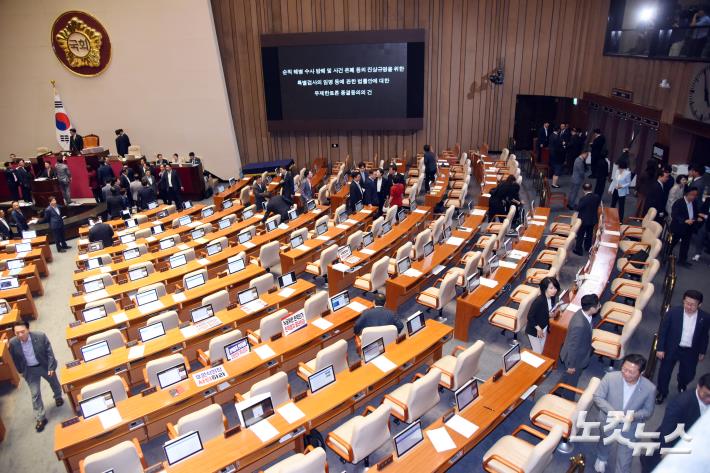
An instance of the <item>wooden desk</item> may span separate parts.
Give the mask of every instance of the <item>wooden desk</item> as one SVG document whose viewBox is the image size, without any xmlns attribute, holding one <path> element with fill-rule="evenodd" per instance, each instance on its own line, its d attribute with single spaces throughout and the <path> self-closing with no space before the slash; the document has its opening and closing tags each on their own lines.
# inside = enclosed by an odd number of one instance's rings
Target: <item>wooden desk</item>
<svg viewBox="0 0 710 473">
<path fill-rule="evenodd" d="M 611 231 L 620 232 L 620 223 L 617 209 L 604 207 L 604 231 L 598 241 L 617 246 L 613 248 L 603 245 L 599 245 L 584 270 L 585 279 L 581 286 L 573 296 L 570 305 L 580 306 L 582 296 L 589 294 L 595 294 L 601 297 L 610 279 L 615 267 L 620 236 L 607 233 Z M 567 333 L 569 323 L 576 310 L 567 310 L 558 317 L 550 320 L 550 328 L 543 353 L 557 362 Z"/>
<path fill-rule="evenodd" d="M 55 197 L 58 205 L 64 206 L 65 204 L 62 193 L 60 188 L 58 178 L 46 179 L 38 178 L 33 180 L 31 188 L 31 194 L 35 205 L 41 208 L 46 208 L 49 204 L 51 197 Z"/>
<path fill-rule="evenodd" d="M 444 270 L 435 275 L 431 271 L 438 266 L 445 266 L 453 260 L 458 258 L 463 250 L 477 233 L 483 219 L 481 215 L 469 215 L 464 222 L 464 226 L 471 230 L 467 232 L 454 229 L 451 236 L 463 240 L 458 245 L 446 243 L 435 245 L 434 252 L 421 260 L 413 262 L 411 267 L 421 272 L 421 276 L 415 277 L 400 275 L 386 280 L 386 307 L 395 310 L 410 298 L 419 293 L 425 284 L 433 277 L 443 277 Z"/>
<path fill-rule="evenodd" d="M 424 440 L 401 458 L 397 458 L 393 451 L 394 461 L 384 470 L 390 472 L 404 472 L 408 473 L 417 471 L 436 472 L 444 472 L 483 440 L 516 408 L 523 402 L 520 398 L 530 386 L 540 383 L 551 370 L 552 360 L 545 357 L 542 365 L 536 368 L 521 361 L 514 368 L 495 383 L 490 379 L 479 386 L 479 398 L 458 414 L 478 426 L 478 430 L 468 439 L 447 426 L 447 430 L 457 448 L 438 453 L 429 439 L 428 435 L 424 434 Z M 445 426 L 440 417 L 424 430 L 428 431 Z"/>
<path fill-rule="evenodd" d="M 20 380 L 20 378 L 9 351 L 9 339 L 8 335 L 4 333 L 0 335 L 0 381 L 9 381 L 13 386 L 18 387 Z"/>
<path fill-rule="evenodd" d="M 18 288 L 9 289 L 0 291 L 0 299 L 5 299 L 9 304 L 18 306 L 21 318 L 37 319 L 37 312 L 36 308 L 29 285 L 23 282 L 19 286 Z"/>
<path fill-rule="evenodd" d="M 43 255 L 46 262 L 51 262 L 53 258 L 51 247 L 48 242 L 48 239 L 46 235 L 42 235 L 34 238 L 28 239 L 18 239 L 4 240 L 0 241 L 0 249 L 5 250 L 8 245 L 14 245 L 18 243 L 30 243 L 32 246 L 32 248 L 38 248 L 42 250 Z"/>
<path fill-rule="evenodd" d="M 11 252 L 2 254 L 2 260 L 19 259 L 23 260 L 26 265 L 32 264 L 35 265 L 40 276 L 45 277 L 49 275 L 47 263 L 44 257 L 44 253 L 42 249 L 33 247 L 30 252 Z"/>
<path fill-rule="evenodd" d="M 26 283 L 30 288 L 30 290 L 34 296 L 39 296 L 43 295 L 43 287 L 37 266 L 31 263 L 20 268 L 19 272 L 14 273 L 10 270 L 5 269 L 0 272 L 0 278 L 11 277 L 16 277 L 20 283 Z"/>
<path fill-rule="evenodd" d="M 241 190 L 252 182 L 253 176 L 245 176 L 245 177 L 237 181 L 234 185 L 230 186 L 221 192 L 214 194 L 213 202 L 216 207 L 221 209 L 224 201 L 233 198 L 237 198 L 240 196 Z"/>
<path fill-rule="evenodd" d="M 0 335 L 7 334 L 8 339 L 14 336 L 13 329 L 13 324 L 21 320 L 22 320 L 19 310 L 16 305 L 11 305 L 10 311 L 6 314 L 0 315 Z"/>
<path fill-rule="evenodd" d="M 170 206 L 162 204 L 155 207 L 157 208 L 142 211 L 134 215 L 144 215 L 150 220 L 155 219 L 156 215 Z M 125 228 L 125 220 L 120 218 L 118 219 L 107 220 L 103 222 L 110 225 L 116 231 Z M 87 224 L 79 229 L 79 235 L 82 237 L 86 237 L 88 235 L 89 227 Z"/>
<path fill-rule="evenodd" d="M 339 191 L 334 194 L 330 194 L 330 199 L 331 212 L 335 218 L 335 212 L 338 207 L 346 203 L 349 193 L 350 179 L 346 183 L 342 185 L 342 187 Z"/>
<path fill-rule="evenodd" d="M 105 449 L 127 439 L 134 437 L 141 441 L 165 433 L 166 422 L 175 422 L 179 417 L 213 403 L 222 404 L 232 402 L 235 392 L 247 392 L 253 384 L 280 371 L 295 369 L 299 361 L 305 361 L 313 357 L 321 349 L 339 340 L 352 338 L 354 321 L 361 313 L 347 306 L 324 318 L 334 324 L 325 331 L 311 324 L 295 333 L 261 345 L 268 345 L 275 354 L 263 358 L 253 351 L 249 354 L 223 364 L 228 375 L 225 387 L 221 379 L 198 388 L 192 376 L 180 384 L 186 390 L 177 397 L 170 396 L 169 390 L 159 390 L 146 396 L 134 395 L 116 404 L 123 421 L 107 430 L 103 428 L 98 418 L 82 419 L 77 423 L 63 429 L 59 423 L 55 428 L 55 452 L 58 458 L 63 461 L 68 471 L 78 471 L 79 460 L 91 453 Z M 367 307 L 372 307 L 372 303 L 362 298 L 353 299 Z M 207 370 L 203 368 L 191 374 Z"/>
<path fill-rule="evenodd" d="M 431 191 L 425 195 L 425 205 L 434 208 L 444 199 L 448 191 L 448 185 L 450 174 L 450 168 L 439 168 L 439 173 L 436 180 L 431 183 Z M 436 191 L 432 189 L 437 188 Z"/>
<path fill-rule="evenodd" d="M 524 269 L 525 265 L 542 238 L 550 211 L 548 208 L 535 208 L 535 216 L 545 216 L 545 225 L 539 225 L 529 224 L 524 234 L 524 237 L 534 241 L 526 241 L 522 239 L 515 243 L 513 249 L 526 252 L 527 256 L 518 260 L 515 268 L 498 267 L 494 274 L 487 277 L 490 279 L 494 279 L 499 283 L 493 288 L 480 285 L 471 293 L 460 296 L 456 299 L 455 338 L 464 341 L 469 341 L 468 330 L 472 319 L 480 316 L 487 307 L 491 305 L 504 288 Z"/>
</svg>

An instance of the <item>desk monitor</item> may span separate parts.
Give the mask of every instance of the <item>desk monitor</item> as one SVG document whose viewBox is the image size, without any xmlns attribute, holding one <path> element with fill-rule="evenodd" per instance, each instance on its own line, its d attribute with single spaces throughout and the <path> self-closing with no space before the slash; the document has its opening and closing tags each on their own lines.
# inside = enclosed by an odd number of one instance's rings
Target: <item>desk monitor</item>
<svg viewBox="0 0 710 473">
<path fill-rule="evenodd" d="M 120 236 L 119 239 L 122 244 L 125 244 L 133 242 L 136 240 L 135 234 L 133 233 L 129 233 Z"/>
<path fill-rule="evenodd" d="M 284 288 L 292 285 L 296 283 L 295 274 L 293 271 L 278 277 L 278 284 L 280 288 Z"/>
<path fill-rule="evenodd" d="M 397 213 L 397 221 L 401 223 L 402 222 L 403 222 L 406 217 L 406 213 L 405 209 L 401 208 L 400 208 Z"/>
<path fill-rule="evenodd" d="M 9 307 L 7 303 L 0 303 L 0 315 L 3 315 L 8 313 L 9 309 Z"/>
<path fill-rule="evenodd" d="M 242 220 L 246 220 L 250 218 L 254 215 L 254 213 L 253 209 L 249 208 L 250 209 L 245 209 L 242 213 Z"/>
<path fill-rule="evenodd" d="M 488 259 L 489 272 L 492 273 L 498 269 L 499 265 L 499 258 L 498 256 L 494 254 Z"/>
<path fill-rule="evenodd" d="M 223 200 L 222 207 L 223 209 L 227 209 L 232 207 L 234 203 L 232 200 L 225 200 L 224 202 Z"/>
<path fill-rule="evenodd" d="M 316 227 L 316 236 L 318 236 L 324 234 L 328 229 L 327 223 L 325 222 L 320 222 Z"/>
<path fill-rule="evenodd" d="M 164 250 L 171 247 L 175 246 L 175 241 L 171 236 L 170 238 L 166 238 L 159 241 L 159 246 L 161 250 Z"/>
<path fill-rule="evenodd" d="M 12 259 L 6 261 L 6 266 L 8 270 L 13 270 L 20 269 L 26 266 L 24 260 L 20 259 Z"/>
<path fill-rule="evenodd" d="M 346 259 L 352 255 L 352 250 L 350 246 L 346 244 L 346 245 L 342 246 L 338 248 L 337 253 L 338 257 L 341 262 L 345 262 Z"/>
<path fill-rule="evenodd" d="M 218 221 L 218 226 L 219 230 L 222 230 L 231 226 L 231 220 L 227 218 L 224 218 Z"/>
<path fill-rule="evenodd" d="M 202 451 L 203 447 L 198 431 L 193 431 L 178 437 L 165 443 L 163 447 L 169 466 L 172 465 L 186 458 Z"/>
<path fill-rule="evenodd" d="M 131 218 L 131 214 L 129 210 L 122 210 L 121 212 L 121 216 L 124 221 L 129 219 Z"/>
<path fill-rule="evenodd" d="M 409 338 L 415 334 L 425 327 L 425 320 L 421 311 L 417 311 L 406 319 L 406 326 Z"/>
<path fill-rule="evenodd" d="M 169 258 L 169 264 L 172 270 L 173 268 L 179 267 L 186 264 L 187 262 L 186 255 L 184 254 L 179 254 L 173 256 Z"/>
<path fill-rule="evenodd" d="M 361 199 L 360 201 L 356 202 L 355 207 L 355 211 L 356 213 L 361 211 L 363 208 L 363 203 Z"/>
<path fill-rule="evenodd" d="M 191 310 L 190 312 L 190 316 L 193 323 L 197 323 L 208 318 L 213 316 L 214 314 L 213 308 L 211 304 L 208 304 L 201 306 Z"/>
<path fill-rule="evenodd" d="M 179 226 L 183 226 L 187 225 L 192 222 L 192 219 L 190 215 L 184 215 L 178 219 L 178 222 Z"/>
<path fill-rule="evenodd" d="M 294 209 L 290 209 L 288 212 L 288 216 L 289 220 L 293 221 L 294 220 L 298 217 L 298 214 L 296 210 Z"/>
<path fill-rule="evenodd" d="M 148 272 L 147 268 L 144 266 L 142 267 L 136 268 L 128 272 L 128 276 L 131 281 L 133 281 L 144 278 L 148 276 Z"/>
<path fill-rule="evenodd" d="M 316 207 L 316 201 L 313 199 L 311 199 L 306 202 L 306 208 L 308 212 L 309 212 L 313 211 Z"/>
<path fill-rule="evenodd" d="M 266 393 L 260 395 L 254 396 L 244 401 L 240 402 L 235 405 L 241 425 L 247 428 L 275 414 L 270 394 Z"/>
<path fill-rule="evenodd" d="M 262 202 L 262 207 L 261 211 L 265 212 L 267 211 L 268 203 L 269 202 L 266 201 Z"/>
<path fill-rule="evenodd" d="M 480 275 L 476 272 L 468 277 L 466 281 L 466 286 L 468 294 L 469 293 L 473 292 L 480 284 Z"/>
<path fill-rule="evenodd" d="M 397 456 L 397 457 L 401 457 L 422 441 L 424 437 L 421 427 L 421 420 L 417 420 L 411 424 L 405 429 L 398 434 L 393 439 Z"/>
<path fill-rule="evenodd" d="M 520 361 L 521 357 L 520 348 L 520 344 L 518 343 L 512 347 L 503 355 L 503 359 L 504 369 L 507 374 L 511 369 Z"/>
<path fill-rule="evenodd" d="M 130 248 L 132 249 L 128 249 L 123 252 L 123 256 L 124 260 L 129 260 L 137 258 L 140 256 L 140 252 L 139 248 Z"/>
<path fill-rule="evenodd" d="M 259 298 L 257 288 L 249 288 L 238 293 L 238 301 L 240 305 L 245 305 Z"/>
<path fill-rule="evenodd" d="M 103 357 L 108 356 L 111 352 L 110 348 L 106 339 L 101 341 L 83 346 L 81 349 L 82 356 L 84 361 L 87 362 Z"/>
<path fill-rule="evenodd" d="M 220 193 L 224 192 L 225 188 L 226 187 L 222 184 L 218 184 L 216 188 L 217 193 Z"/>
<path fill-rule="evenodd" d="M 432 254 L 434 250 L 434 244 L 432 240 L 428 240 L 425 244 L 423 249 L 424 257 L 426 257 Z"/>
<path fill-rule="evenodd" d="M 157 373 L 158 382 L 161 389 L 164 389 L 169 386 L 177 383 L 187 378 L 187 370 L 183 362 L 177 365 Z"/>
<path fill-rule="evenodd" d="M 238 234 L 238 242 L 239 244 L 243 244 L 251 240 L 252 236 L 251 237 L 251 232 L 247 230 L 242 232 Z"/>
<path fill-rule="evenodd" d="M 383 223 L 382 228 L 381 234 L 384 235 L 391 231 L 392 227 L 391 221 L 389 220 L 388 220 Z"/>
<path fill-rule="evenodd" d="M 466 408 L 470 404 L 479 396 L 479 390 L 477 378 L 473 378 L 467 382 L 455 391 L 455 398 L 458 412 L 460 412 Z"/>
<path fill-rule="evenodd" d="M 128 228 L 132 228 L 137 226 L 137 222 L 135 219 L 131 218 L 126 220 L 125 221 L 126 227 Z"/>
<path fill-rule="evenodd" d="M 103 243 L 100 241 L 96 241 L 98 242 L 93 242 L 89 243 L 88 248 L 88 252 L 92 252 L 97 251 L 103 249 Z"/>
<path fill-rule="evenodd" d="M 18 278 L 14 277 L 8 277 L 4 278 L 0 278 L 0 290 L 10 289 L 19 287 L 19 282 Z"/>
<path fill-rule="evenodd" d="M 164 230 L 162 224 L 158 223 L 158 224 L 152 226 L 151 230 L 153 235 L 157 235 L 158 234 L 163 233 Z"/>
<path fill-rule="evenodd" d="M 214 208 L 212 207 L 207 207 L 203 209 L 202 208 L 201 215 L 204 218 L 209 217 L 214 214 Z M 191 202 L 189 207 L 186 204 L 185 208 L 190 208 L 192 206 Z"/>
<path fill-rule="evenodd" d="M 31 243 L 17 243 L 15 246 L 15 252 L 18 253 L 30 252 L 32 249 Z"/>
<path fill-rule="evenodd" d="M 29 239 L 36 238 L 37 236 L 37 234 L 35 230 L 26 230 L 21 232 L 23 233 L 21 234 L 23 239 Z"/>
<path fill-rule="evenodd" d="M 244 337 L 224 346 L 225 356 L 228 361 L 233 360 L 249 353 L 250 351 L 250 345 L 247 337 Z"/>
<path fill-rule="evenodd" d="M 150 210 L 154 209 L 158 207 L 158 202 L 156 201 L 150 201 L 152 202 L 148 202 L 147 206 L 148 210 Z"/>
<path fill-rule="evenodd" d="M 338 214 L 336 218 L 336 224 L 341 224 L 347 220 L 347 212 L 344 210 L 339 213 Z"/>
<path fill-rule="evenodd" d="M 209 256 L 211 256 L 222 251 L 222 247 L 221 243 L 217 242 L 207 246 L 206 249 L 208 257 Z"/>
<path fill-rule="evenodd" d="M 188 290 L 201 285 L 205 285 L 205 277 L 204 273 L 199 273 L 185 278 L 184 285 L 185 289 Z"/>
<path fill-rule="evenodd" d="M 347 290 L 339 293 L 329 299 L 330 308 L 331 308 L 332 313 L 348 305 L 350 302 L 348 291 Z"/>
<path fill-rule="evenodd" d="M 142 342 L 146 342 L 155 338 L 165 335 L 165 331 L 163 323 L 159 321 L 143 327 L 138 330 L 140 338 Z"/>
<path fill-rule="evenodd" d="M 384 353 L 385 349 L 383 337 L 381 337 L 376 340 L 364 346 L 362 350 L 364 363 L 368 363 Z"/>
<path fill-rule="evenodd" d="M 464 226 L 465 214 L 466 213 L 460 212 L 459 212 L 456 218 L 457 220 L 457 227 L 460 228 Z"/>
<path fill-rule="evenodd" d="M 193 207 L 193 203 L 190 201 L 188 200 L 183 202 L 183 209 L 189 209 Z M 204 210 L 203 211 L 204 213 Z"/>
<path fill-rule="evenodd" d="M 315 393 L 318 391 L 335 382 L 335 375 L 333 365 L 330 365 L 308 377 L 308 382 L 311 393 Z"/>
<path fill-rule="evenodd" d="M 228 260 L 227 265 L 228 273 L 231 274 L 241 271 L 245 268 L 245 263 L 243 258 L 237 257 L 233 257 Z"/>
<path fill-rule="evenodd" d="M 452 232 L 451 227 L 447 225 L 448 226 L 445 226 L 443 231 L 442 234 L 442 241 L 446 241 L 447 240 L 452 236 Z"/>
<path fill-rule="evenodd" d="M 191 236 L 192 240 L 195 240 L 201 238 L 205 235 L 205 229 L 203 228 L 200 228 L 196 229 L 191 232 Z"/>
<path fill-rule="evenodd" d="M 409 208 L 410 212 L 414 212 L 416 209 L 417 208 L 416 203 L 414 200 L 412 200 Z"/>
<path fill-rule="evenodd" d="M 302 235 L 299 234 L 290 239 L 290 244 L 293 250 L 300 246 L 303 245 L 304 241 Z"/>
<path fill-rule="evenodd" d="M 115 403 L 111 391 L 108 391 L 92 397 L 84 399 L 79 402 L 80 411 L 84 419 L 87 419 L 91 417 L 114 407 L 115 407 Z"/>
<path fill-rule="evenodd" d="M 104 281 L 100 278 L 96 278 L 98 279 L 85 280 L 83 284 L 85 293 L 89 293 L 104 289 Z"/>
<path fill-rule="evenodd" d="M 504 251 L 505 256 L 506 255 L 512 251 L 512 239 L 510 238 L 506 238 L 508 239 L 505 239 L 503 247 Z"/>
<path fill-rule="evenodd" d="M 136 304 L 139 306 L 145 305 L 154 302 L 158 301 L 158 295 L 156 289 L 151 289 L 147 291 L 139 292 L 135 295 Z"/>
<path fill-rule="evenodd" d="M 364 249 L 365 248 L 371 244 L 373 243 L 374 239 L 373 233 L 372 232 L 368 232 L 363 235 L 362 245 Z"/>
<path fill-rule="evenodd" d="M 157 213 L 156 217 L 160 219 L 167 217 L 168 215 L 169 214 L 167 209 L 163 209 Z"/>
<path fill-rule="evenodd" d="M 271 219 L 267 221 L 265 225 L 265 228 L 267 232 L 270 232 L 276 229 L 277 228 L 277 224 L 275 219 Z"/>
<path fill-rule="evenodd" d="M 103 318 L 107 316 L 105 307 L 103 305 L 91 308 L 82 310 L 82 317 L 86 323 Z"/>
<path fill-rule="evenodd" d="M 407 256 L 397 261 L 396 265 L 397 267 L 397 273 L 400 275 L 406 272 L 411 266 L 411 262 L 410 258 Z"/>
</svg>

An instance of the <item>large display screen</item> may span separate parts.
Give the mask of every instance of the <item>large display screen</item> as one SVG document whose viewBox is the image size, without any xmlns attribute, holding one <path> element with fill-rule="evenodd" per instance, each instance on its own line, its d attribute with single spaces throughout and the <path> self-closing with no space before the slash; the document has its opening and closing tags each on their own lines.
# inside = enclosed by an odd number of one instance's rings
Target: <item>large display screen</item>
<svg viewBox="0 0 710 473">
<path fill-rule="evenodd" d="M 423 125 L 424 57 L 424 30 L 391 30 L 382 31 L 282 34 L 261 36 L 263 74 L 268 126 L 270 131 L 298 131 L 372 129 L 393 130 L 421 129 Z"/>
</svg>

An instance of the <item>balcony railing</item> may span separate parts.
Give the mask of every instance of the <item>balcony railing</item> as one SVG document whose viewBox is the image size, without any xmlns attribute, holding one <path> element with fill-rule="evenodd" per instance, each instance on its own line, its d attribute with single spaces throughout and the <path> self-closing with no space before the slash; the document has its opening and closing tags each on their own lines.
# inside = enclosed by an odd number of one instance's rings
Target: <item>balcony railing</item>
<svg viewBox="0 0 710 473">
<path fill-rule="evenodd" d="M 690 61 L 710 62 L 710 26 L 702 27 L 685 27 L 650 29 L 633 29 L 611 30 L 607 31 L 604 53 L 606 55 Z"/>
</svg>

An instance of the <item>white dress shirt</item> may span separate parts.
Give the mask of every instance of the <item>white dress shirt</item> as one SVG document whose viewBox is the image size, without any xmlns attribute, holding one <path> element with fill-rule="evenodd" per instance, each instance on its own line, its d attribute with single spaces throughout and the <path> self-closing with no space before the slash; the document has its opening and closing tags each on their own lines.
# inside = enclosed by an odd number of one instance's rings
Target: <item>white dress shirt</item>
<svg viewBox="0 0 710 473">
<path fill-rule="evenodd" d="M 591 327 L 592 324 L 592 317 L 591 315 L 587 315 L 583 310 L 581 312 L 588 322 Z"/>
<path fill-rule="evenodd" d="M 683 316 L 683 322 L 681 338 L 679 344 L 680 347 L 692 347 L 693 338 L 697 320 L 697 310 L 694 314 L 689 314 L 684 311 Z"/>
<path fill-rule="evenodd" d="M 639 380 L 638 379 L 636 383 L 632 384 L 627 383 L 626 381 L 622 379 L 623 383 L 623 404 L 622 409 L 625 409 L 634 391 L 638 384 Z"/>
<path fill-rule="evenodd" d="M 169 170 L 168 172 L 168 186 L 171 187 L 172 187 L 172 183 L 171 174 L 172 174 Z"/>
<path fill-rule="evenodd" d="M 688 198 L 684 198 L 686 203 L 689 217 L 689 219 L 694 219 L 693 207 L 692 202 L 690 202 L 686 199 Z"/>
</svg>

